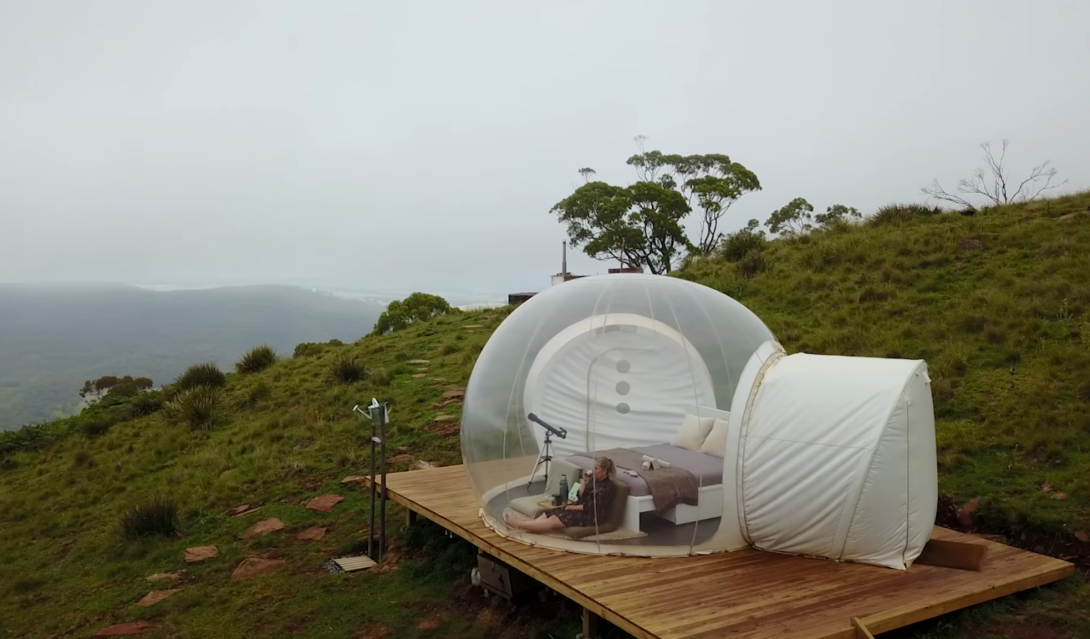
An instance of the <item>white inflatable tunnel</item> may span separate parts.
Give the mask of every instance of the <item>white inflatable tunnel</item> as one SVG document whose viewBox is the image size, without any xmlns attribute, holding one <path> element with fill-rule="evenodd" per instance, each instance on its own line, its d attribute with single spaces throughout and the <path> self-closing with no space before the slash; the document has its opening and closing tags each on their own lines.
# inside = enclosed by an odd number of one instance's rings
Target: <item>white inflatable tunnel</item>
<svg viewBox="0 0 1090 639">
<path fill-rule="evenodd" d="M 919 361 L 799 354 L 766 358 L 745 399 L 735 466 L 736 486 L 734 500 L 741 537 L 758 549 L 880 565 L 903 570 L 917 558 L 931 535 L 937 509 L 937 476 L 933 408 L 925 362 Z"/>
</svg>

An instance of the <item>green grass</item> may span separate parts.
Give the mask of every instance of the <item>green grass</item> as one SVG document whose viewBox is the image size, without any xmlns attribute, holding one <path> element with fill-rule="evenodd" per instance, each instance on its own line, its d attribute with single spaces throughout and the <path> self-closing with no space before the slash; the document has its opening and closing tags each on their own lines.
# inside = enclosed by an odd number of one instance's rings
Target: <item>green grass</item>
<svg viewBox="0 0 1090 639">
<path fill-rule="evenodd" d="M 572 637 L 578 626 L 574 606 L 507 608 L 467 585 L 466 574 L 473 550 L 428 528 L 403 533 L 390 526 L 404 559 L 397 571 L 327 575 L 321 566 L 332 557 L 358 553 L 366 536 L 367 495 L 339 480 L 366 470 L 368 425 L 350 409 L 373 398 L 391 402 L 390 450 L 411 458 L 391 465 L 391 471 L 405 470 L 413 459 L 448 464 L 461 462 L 457 437 L 441 439 L 424 428 L 438 412 L 458 414 L 458 406 L 434 407 L 448 388 L 463 388 L 487 336 L 510 310 L 445 315 L 382 337 L 367 337 L 353 344 L 309 344 L 253 373 L 225 375 L 210 428 L 195 429 L 165 408 L 186 397 L 171 387 L 152 398 L 106 398 L 77 417 L 0 436 L 0 636 L 81 637 L 112 623 L 151 617 L 156 624 L 144 637 L 292 636 L 297 637 L 425 637 Z M 1090 528 L 1090 216 L 1056 219 L 1090 206 L 1090 194 L 965 216 L 888 212 L 880 220 L 788 241 L 754 242 L 726 257 L 698 260 L 680 274 L 737 298 L 762 317 L 790 351 L 926 359 L 930 366 L 937 414 L 941 491 L 954 503 L 981 498 L 978 520 L 989 530 L 1008 531 L 1024 525 L 1059 536 Z M 1022 622 L 1047 626 L 1059 636 L 1086 636 L 1090 625 L 1090 588 L 1076 579 L 1060 585 L 981 606 L 894 634 L 899 637 L 1001 636 Z M 157 498 L 171 500 L 178 534 L 124 538 L 121 521 L 134 507 Z M 151 590 L 170 587 L 145 583 L 147 574 L 188 569 L 181 592 L 146 610 L 135 603 Z M 285 559 L 284 570 L 245 581 L 231 581 L 230 573 L 243 557 L 259 555 Z M 238 537 L 248 526 L 271 516 L 285 521 L 285 530 L 247 541 Z M 305 500 L 331 491 L 347 497 L 331 514 L 305 510 Z M 211 543 L 220 548 L 218 559 L 186 566 L 183 549 Z M 294 534 L 314 524 L 330 529 L 320 542 L 297 542 Z M 332 382 L 331 372 L 350 360 L 365 372 Z M 263 506 L 254 514 L 232 519 L 227 511 L 243 503 Z M 429 359 L 427 377 L 414 379 L 414 359 Z M 984 250 L 958 250 L 959 241 L 978 239 Z M 467 333 L 462 325 L 484 325 L 484 330 Z"/>
</svg>

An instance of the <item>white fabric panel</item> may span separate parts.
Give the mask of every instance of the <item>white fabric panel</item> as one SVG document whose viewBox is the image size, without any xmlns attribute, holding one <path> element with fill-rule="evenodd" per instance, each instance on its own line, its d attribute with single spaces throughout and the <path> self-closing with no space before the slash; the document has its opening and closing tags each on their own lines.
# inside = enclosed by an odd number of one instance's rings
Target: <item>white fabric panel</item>
<svg viewBox="0 0 1090 639">
<path fill-rule="evenodd" d="M 909 448 L 907 454 L 910 491 L 909 498 L 908 544 L 904 558 L 907 566 L 911 566 L 931 537 L 935 523 L 938 500 L 937 471 L 937 456 L 933 401 L 926 364 L 921 361 L 908 385 L 908 434 Z"/>
<path fill-rule="evenodd" d="M 913 512 L 930 505 L 932 522 L 937 491 L 935 472 L 925 453 L 920 456 L 918 472 L 909 473 L 909 436 L 912 380 L 923 363 L 914 361 L 796 354 L 778 359 L 766 371 L 742 425 L 741 472 L 742 530 L 756 547 L 777 551 L 903 567 L 912 542 L 909 527 Z M 912 421 L 911 426 L 920 430 L 920 448 L 926 448 L 929 436 L 934 457 L 933 413 Z M 918 492 L 919 509 L 910 503 Z"/>
<path fill-rule="evenodd" d="M 714 404 L 714 390 L 707 366 L 684 337 L 661 322 L 640 315 L 610 315 L 593 317 L 563 331 L 540 351 L 531 368 L 526 386 L 526 407 L 545 422 L 569 430 L 567 439 L 552 438 L 554 455 L 560 457 L 573 454 L 618 447 L 630 448 L 669 442 L 673 440 L 689 407 L 695 404 Z M 535 426 L 534 431 L 540 444 L 544 441 L 545 430 Z"/>
<path fill-rule="evenodd" d="M 839 559 L 888 566 L 894 568 L 904 568 L 904 552 L 907 545 L 908 527 L 908 479 L 907 390 L 898 397 L 880 440 L 864 476 L 862 489 L 850 518 L 850 524 L 840 551 Z"/>
<path fill-rule="evenodd" d="M 770 360 L 783 356 L 784 351 L 781 345 L 772 339 L 758 347 L 743 369 L 729 411 L 723 415 L 729 423 L 724 453 L 723 492 L 724 506 L 719 528 L 711 538 L 694 549 L 711 550 L 717 549 L 736 550 L 748 546 L 750 542 L 744 537 L 741 525 L 742 510 L 741 479 L 739 460 L 742 440 L 741 434 L 746 408 L 750 402 L 751 392 L 759 376 Z M 700 414 L 716 415 L 716 413 L 705 411 Z"/>
<path fill-rule="evenodd" d="M 770 551 L 826 557 L 835 556 L 833 542 L 837 528 L 848 507 L 848 494 L 853 482 L 867 462 L 869 451 L 861 448 L 833 446 L 815 446 L 805 443 L 769 438 L 751 438 L 746 439 L 743 475 L 744 523 L 754 547 Z"/>
</svg>

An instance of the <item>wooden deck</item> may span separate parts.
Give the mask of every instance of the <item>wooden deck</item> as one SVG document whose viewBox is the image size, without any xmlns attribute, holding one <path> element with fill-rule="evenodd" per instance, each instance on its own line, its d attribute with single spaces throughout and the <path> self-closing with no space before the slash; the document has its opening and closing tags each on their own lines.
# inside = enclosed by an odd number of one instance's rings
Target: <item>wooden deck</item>
<svg viewBox="0 0 1090 639">
<path fill-rule="evenodd" d="M 982 544 L 987 546 L 981 572 L 915 565 L 907 571 L 774 554 L 751 549 L 703 556 L 652 559 L 570 553 L 534 547 L 501 537 L 487 528 L 478 516 L 479 506 L 462 465 L 398 473 L 387 476 L 387 491 L 389 498 L 464 538 L 488 554 L 498 558 L 640 639 L 737 637 L 818 638 L 855 638 L 857 631 L 851 619 L 857 616 L 871 633 L 884 632 L 939 615 L 1062 579 L 1073 574 L 1073 564 L 937 527 L 934 538 Z"/>
</svg>

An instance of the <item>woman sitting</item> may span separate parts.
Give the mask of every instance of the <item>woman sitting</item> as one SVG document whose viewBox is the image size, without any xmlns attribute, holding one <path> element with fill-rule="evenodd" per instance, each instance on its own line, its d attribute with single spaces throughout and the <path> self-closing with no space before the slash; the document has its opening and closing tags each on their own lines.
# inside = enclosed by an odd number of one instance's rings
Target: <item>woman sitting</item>
<svg viewBox="0 0 1090 639">
<path fill-rule="evenodd" d="M 512 529 L 535 533 L 544 533 L 558 531 L 568 527 L 591 527 L 606 521 L 616 495 L 616 489 L 612 481 L 615 475 L 615 467 L 613 461 L 606 457 L 598 457 L 595 461 L 593 474 L 588 478 L 583 479 L 579 492 L 578 502 L 561 507 L 548 508 L 534 520 L 525 522 L 517 522 L 509 520 L 505 512 L 504 518 L 505 524 Z"/>
</svg>

